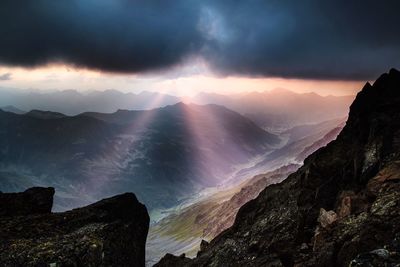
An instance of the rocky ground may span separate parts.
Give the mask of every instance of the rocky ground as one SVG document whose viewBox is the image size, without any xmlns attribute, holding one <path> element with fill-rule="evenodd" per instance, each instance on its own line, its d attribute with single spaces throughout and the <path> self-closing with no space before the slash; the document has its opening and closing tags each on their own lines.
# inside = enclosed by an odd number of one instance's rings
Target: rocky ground
<svg viewBox="0 0 400 267">
<path fill-rule="evenodd" d="M 269 186 L 255 199 L 249 202 L 240 209 L 233 226 L 222 233 L 208 244 L 204 244 L 197 257 L 192 260 L 183 257 L 166 256 L 155 266 L 391 266 L 397 266 L 400 262 L 400 208 L 400 72 L 393 69 L 388 73 L 384 74 L 372 85 L 366 84 L 350 108 L 349 118 L 345 127 L 336 140 L 307 158 L 303 166 L 282 183 Z"/>
<path fill-rule="evenodd" d="M 147 265 L 153 265 L 159 261 L 165 254 L 170 253 L 180 254 L 185 253 L 187 257 L 195 257 L 200 248 L 200 244 L 202 240 L 210 240 L 233 224 L 236 214 L 241 206 L 253 199 L 267 186 L 271 184 L 280 182 L 300 167 L 299 165 L 291 164 L 265 174 L 261 174 L 253 177 L 231 188 L 219 191 L 202 200 L 195 203 L 174 214 L 170 215 L 151 227 L 149 231 L 146 254 L 147 258 Z"/>
<path fill-rule="evenodd" d="M 145 206 L 138 202 L 134 194 L 127 193 L 103 200 L 85 207 L 61 213 L 51 213 L 54 190 L 53 188 L 31 188 L 22 193 L 0 193 L 0 266 L 49 266 L 53 267 L 72 266 L 145 266 L 145 245 L 149 224 L 149 217 Z"/>
<path fill-rule="evenodd" d="M 224 230 L 232 226 L 239 208 L 252 199 L 256 198 L 269 184 L 281 182 L 300 167 L 298 163 L 303 162 L 306 157 L 336 138 L 344 126 L 348 116 L 315 124 L 310 124 L 293 127 L 279 135 L 284 141 L 285 145 L 270 154 L 262 156 L 250 166 L 242 166 L 232 178 L 243 181 L 237 184 L 221 188 L 204 198 L 173 212 L 150 227 L 146 251 L 147 265 L 151 266 L 158 262 L 165 254 L 169 253 L 179 255 L 185 253 L 187 257 L 192 258 L 196 256 L 202 240 L 210 241 Z M 251 178 L 254 173 L 261 173 Z M 275 170 L 272 166 L 278 166 Z M 269 170 L 265 174 L 263 170 Z"/>
</svg>

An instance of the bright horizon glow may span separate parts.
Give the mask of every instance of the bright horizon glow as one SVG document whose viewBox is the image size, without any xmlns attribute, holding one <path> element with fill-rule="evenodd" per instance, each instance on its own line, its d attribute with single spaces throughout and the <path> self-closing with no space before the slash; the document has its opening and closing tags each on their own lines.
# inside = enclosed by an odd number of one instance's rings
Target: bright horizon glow
<svg viewBox="0 0 400 267">
<path fill-rule="evenodd" d="M 199 60 L 194 60 L 162 72 L 147 74 L 126 74 L 106 73 L 92 70 L 82 69 L 60 64 L 40 67 L 29 69 L 17 67 L 0 66 L 0 75 L 11 74 L 10 80 L 0 80 L 0 87 L 46 91 L 57 91 L 72 89 L 82 92 L 101 91 L 112 89 L 124 92 L 139 93 L 143 91 L 151 91 L 180 96 L 193 96 L 201 92 L 209 92 L 220 94 L 233 94 L 249 92 L 262 92 L 280 88 L 299 93 L 314 92 L 321 95 L 354 95 L 361 89 L 365 81 L 337 81 L 302 79 L 295 79 L 268 77 L 252 77 L 232 76 L 222 77 L 214 74 L 205 63 Z"/>
</svg>

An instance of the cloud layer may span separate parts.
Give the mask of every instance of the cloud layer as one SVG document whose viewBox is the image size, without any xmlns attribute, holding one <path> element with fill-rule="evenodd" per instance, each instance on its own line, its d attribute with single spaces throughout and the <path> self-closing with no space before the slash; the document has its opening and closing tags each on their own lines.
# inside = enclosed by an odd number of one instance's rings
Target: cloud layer
<svg viewBox="0 0 400 267">
<path fill-rule="evenodd" d="M 400 36 L 398 26 L 399 1 L 321 1 L 315 0 L 301 1 L 269 0 L 237 1 L 229 0 L 211 1 L 179 0 L 172 2 L 165 1 L 101 0 L 37 0 L 33 1 L 5 0 L 0 2 L 0 64 L 33 67 L 54 62 L 61 62 L 81 67 L 111 72 L 137 73 L 161 70 L 181 63 L 192 56 L 204 58 L 216 72 L 222 75 L 269 76 L 297 78 L 360 80 L 372 78 L 391 67 L 400 67 Z"/>
<path fill-rule="evenodd" d="M 0 34 L 2 38 L 0 45 L 0 61 L 6 64 L 32 67 L 56 61 L 66 62 L 81 67 L 114 72 L 139 72 L 166 67 L 177 63 L 193 51 L 198 51 L 202 43 L 202 36 L 196 29 L 199 18 L 198 9 L 187 1 L 175 1 L 172 6 L 163 1 L 95 0 L 37 0 L 33 1 L 11 0 L 5 0 L 0 2 Z"/>
</svg>

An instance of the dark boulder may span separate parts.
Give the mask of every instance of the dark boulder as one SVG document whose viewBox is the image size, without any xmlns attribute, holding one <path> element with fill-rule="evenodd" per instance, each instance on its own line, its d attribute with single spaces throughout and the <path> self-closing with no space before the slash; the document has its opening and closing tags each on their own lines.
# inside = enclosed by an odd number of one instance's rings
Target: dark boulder
<svg viewBox="0 0 400 267">
<path fill-rule="evenodd" d="M 183 254 L 179 256 L 175 256 L 171 254 L 167 253 L 158 263 L 153 266 L 154 267 L 170 267 L 172 266 L 177 267 L 181 267 L 185 266 L 191 262 L 191 260 L 190 259 L 185 257 L 185 254 Z"/>
<path fill-rule="evenodd" d="M 29 215 L 32 214 L 43 214 L 50 213 L 52 208 L 53 202 L 53 197 L 55 192 L 54 188 L 50 187 L 46 188 L 38 187 L 34 187 L 20 193 L 0 193 L 0 217 L 5 216 Z"/>
<path fill-rule="evenodd" d="M 60 213 L 35 214 L 31 215 L 0 217 L 0 266 L 126 266 L 145 266 L 145 245 L 149 224 L 149 218 L 146 207 L 140 203 L 133 193 L 126 193 L 114 197 L 102 200 L 89 206 Z M 14 196 L 19 197 L 16 193 Z"/>
</svg>

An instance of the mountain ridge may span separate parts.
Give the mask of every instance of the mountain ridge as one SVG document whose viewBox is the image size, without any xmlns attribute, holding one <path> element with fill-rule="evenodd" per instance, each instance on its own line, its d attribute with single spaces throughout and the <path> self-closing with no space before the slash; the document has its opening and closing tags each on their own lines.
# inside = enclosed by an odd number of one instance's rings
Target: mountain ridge
<svg viewBox="0 0 400 267">
<path fill-rule="evenodd" d="M 279 143 L 280 138 L 261 129 L 248 119 L 235 112 L 215 106 L 202 106 L 180 104 L 148 111 L 122 111 L 111 114 L 89 113 L 71 117 L 58 114 L 38 111 L 33 114 L 21 115 L 0 111 L 0 191 L 20 191 L 29 186 L 50 185 L 57 188 L 55 207 L 62 209 L 83 205 L 130 188 L 150 209 L 162 206 L 170 207 L 205 187 L 214 186 L 227 178 L 237 165 L 247 162 L 250 158 L 267 152 Z M 174 185 L 180 184 L 179 188 Z"/>
<path fill-rule="evenodd" d="M 247 202 L 255 197 L 269 184 L 279 182 L 286 178 L 288 174 L 300 167 L 305 157 L 336 138 L 345 123 L 344 119 L 339 118 L 321 123 L 296 127 L 283 134 L 282 138 L 289 138 L 286 145 L 272 152 L 257 164 L 252 167 L 241 169 L 235 176 L 239 182 L 230 186 L 226 189 L 221 188 L 215 193 L 184 208 L 172 213 L 161 220 L 154 223 L 150 229 L 147 246 L 147 264 L 155 264 L 166 253 L 180 254 L 184 253 L 189 257 L 194 257 L 199 250 L 200 240 L 210 241 L 218 234 L 233 224 L 238 209 Z"/>
<path fill-rule="evenodd" d="M 279 89 L 272 91 L 244 93 L 235 95 L 220 95 L 204 93 L 194 98 L 194 102 L 199 104 L 210 103 L 219 104 L 236 111 L 251 119 L 263 128 L 275 131 L 284 131 L 298 125 L 318 123 L 332 119 L 347 116 L 348 108 L 355 96 L 322 96 L 315 93 L 295 93 L 289 90 L 282 90 Z"/>
<path fill-rule="evenodd" d="M 346 115 L 348 107 L 355 96 L 323 96 L 313 93 L 296 93 L 289 90 L 283 95 L 281 90 L 258 92 L 250 92 L 227 95 L 222 95 L 204 92 L 192 97 L 181 97 L 160 93 L 144 91 L 138 94 L 121 92 L 116 90 L 94 91 L 86 94 L 73 90 L 37 93 L 26 90 L 0 88 L 0 105 L 12 105 L 22 110 L 50 110 L 72 116 L 87 112 L 111 113 L 120 109 L 131 110 L 148 110 L 178 103 L 182 101 L 198 104 L 218 104 L 226 107 L 250 118 L 262 127 L 271 126 L 289 128 L 296 125 L 308 123 L 314 123 Z M 295 109 L 296 104 L 299 108 Z"/>
<path fill-rule="evenodd" d="M 197 258 L 191 260 L 168 255 L 155 266 L 220 266 L 225 265 L 270 266 L 364 266 L 371 264 L 381 266 L 392 263 L 398 263 L 400 219 L 399 205 L 400 155 L 400 72 L 392 68 L 388 73 L 381 75 L 372 85 L 367 83 L 351 105 L 348 121 L 337 139 L 314 153 L 305 160 L 304 166 L 281 183 L 269 186 L 255 199 L 242 206 L 239 211 L 233 226 L 219 235 L 199 252 Z"/>
</svg>

